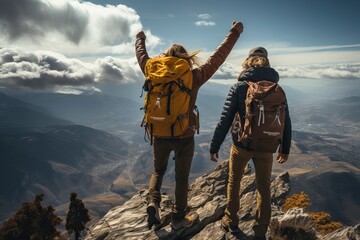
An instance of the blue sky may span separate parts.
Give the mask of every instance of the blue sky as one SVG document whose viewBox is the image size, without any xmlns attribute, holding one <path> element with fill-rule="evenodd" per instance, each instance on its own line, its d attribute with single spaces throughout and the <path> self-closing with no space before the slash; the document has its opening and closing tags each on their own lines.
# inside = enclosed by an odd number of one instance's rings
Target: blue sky
<svg viewBox="0 0 360 240">
<path fill-rule="evenodd" d="M 213 42 L 208 40 L 222 37 L 230 22 L 235 19 L 243 22 L 246 30 L 243 37 L 243 42 L 261 41 L 268 42 L 284 42 L 298 46 L 345 45 L 358 44 L 360 40 L 360 31 L 354 29 L 360 22 L 360 15 L 358 11 L 360 7 L 360 1 L 355 0 L 345 1 L 319 1 L 314 0 L 292 1 L 279 0 L 271 1 L 242 1 L 238 0 L 228 1 L 208 0 L 186 1 L 170 1 L 154 0 L 150 1 L 138 0 L 127 0 L 125 1 L 91 1 L 100 4 L 114 4 L 121 3 L 133 8 L 137 11 L 145 28 L 152 29 L 153 33 L 169 39 L 179 39 L 191 45 L 191 41 L 198 43 L 208 42 L 211 47 L 215 46 Z M 205 13 L 211 15 L 208 20 L 216 23 L 214 27 L 201 28 L 194 26 L 194 22 L 199 20 L 197 16 Z M 189 31 L 193 38 L 184 38 L 182 31 Z"/>
<path fill-rule="evenodd" d="M 229 25 L 234 19 L 243 22 L 245 30 L 237 46 L 247 49 L 254 45 L 266 45 L 270 48 L 294 48 L 315 47 L 313 51 L 322 51 L 321 47 L 331 47 L 333 51 L 351 51 L 360 49 L 360 32 L 356 27 L 360 22 L 360 15 L 358 11 L 360 7 L 360 1 L 356 0 L 346 1 L 311 1 L 307 0 L 301 1 L 287 1 L 283 0 L 267 1 L 241 1 L 237 0 L 231 1 L 206 0 L 190 1 L 170 1 L 154 0 L 150 1 L 138 0 L 127 0 L 123 1 L 91 1 L 98 4 L 124 4 L 136 10 L 145 29 L 150 29 L 152 33 L 162 38 L 165 43 L 178 42 L 193 49 L 201 48 L 212 50 L 219 44 L 227 30 Z M 201 20 L 215 23 L 215 26 L 197 26 L 193 23 Z M 205 19 L 198 18 L 202 14 L 207 14 L 209 18 Z M 342 46 L 338 48 L 334 46 Z"/>
<path fill-rule="evenodd" d="M 241 21 L 244 25 L 244 31 L 225 63 L 214 76 L 214 79 L 234 79 L 240 70 L 240 66 L 250 48 L 261 45 L 268 49 L 270 61 L 283 78 L 307 78 L 360 79 L 360 33 L 358 25 L 360 21 L 360 0 L 340 1 L 284 1 L 242 1 L 238 0 L 228 1 L 208 0 L 184 1 L 146 0 L 92 0 L 88 1 L 70 0 L 2 0 L 0 11 L 0 87 L 18 87 L 24 89 L 51 90 L 69 87 L 94 87 L 101 82 L 114 83 L 129 83 L 142 81 L 143 77 L 136 62 L 134 50 L 134 42 L 136 33 L 142 30 L 146 31 L 148 49 L 151 56 L 157 55 L 173 43 L 183 44 L 190 51 L 201 49 L 200 57 L 205 60 L 221 42 L 227 33 L 233 20 Z"/>
</svg>

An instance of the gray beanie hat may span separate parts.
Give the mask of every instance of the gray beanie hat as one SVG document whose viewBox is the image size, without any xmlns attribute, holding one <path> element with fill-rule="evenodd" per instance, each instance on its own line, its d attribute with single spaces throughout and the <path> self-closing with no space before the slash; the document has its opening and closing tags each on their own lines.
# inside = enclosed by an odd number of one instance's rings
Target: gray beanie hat
<svg viewBox="0 0 360 240">
<path fill-rule="evenodd" d="M 250 49 L 248 56 L 249 57 L 258 55 L 256 56 L 262 56 L 267 58 L 268 56 L 267 50 L 263 47 L 257 47 Z"/>
</svg>

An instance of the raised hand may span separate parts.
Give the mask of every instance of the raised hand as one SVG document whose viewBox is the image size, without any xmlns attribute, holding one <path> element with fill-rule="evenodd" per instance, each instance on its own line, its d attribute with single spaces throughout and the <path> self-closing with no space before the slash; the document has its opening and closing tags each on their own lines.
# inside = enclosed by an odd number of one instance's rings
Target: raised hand
<svg viewBox="0 0 360 240">
<path fill-rule="evenodd" d="M 243 24 L 240 22 L 234 21 L 232 24 L 232 29 L 233 29 L 239 32 L 240 33 L 244 32 L 243 31 Z"/>
<path fill-rule="evenodd" d="M 146 36 L 144 32 L 142 31 L 140 31 L 136 36 L 136 38 L 141 38 L 145 40 L 146 38 Z"/>
</svg>

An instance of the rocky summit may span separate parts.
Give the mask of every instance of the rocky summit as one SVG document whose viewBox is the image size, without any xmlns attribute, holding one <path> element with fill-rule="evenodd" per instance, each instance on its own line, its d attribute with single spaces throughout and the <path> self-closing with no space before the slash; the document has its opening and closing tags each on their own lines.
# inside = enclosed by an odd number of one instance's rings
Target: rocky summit
<svg viewBox="0 0 360 240">
<path fill-rule="evenodd" d="M 228 161 L 225 161 L 210 173 L 197 178 L 189 187 L 188 203 L 190 212 L 195 211 L 199 214 L 199 220 L 192 227 L 174 230 L 170 227 L 171 211 L 173 204 L 172 198 L 164 193 L 162 194 L 161 211 L 162 224 L 156 229 L 148 229 L 147 222 L 146 208 L 147 206 L 146 199 L 148 191 L 144 189 L 121 206 L 116 207 L 112 209 L 97 223 L 90 227 L 86 240 L 120 240 L 129 239 L 133 240 L 146 239 L 162 239 L 166 240 L 179 239 L 192 239 L 196 240 L 205 239 L 217 240 L 224 239 L 252 239 L 252 225 L 254 221 L 257 191 L 256 193 L 255 175 L 251 173 L 250 164 L 246 172 L 241 183 L 241 207 L 239 213 L 240 222 L 239 227 L 244 231 L 245 236 L 235 236 L 228 233 L 225 234 L 220 228 L 220 221 L 224 214 L 224 210 L 226 206 L 226 191 L 228 175 Z M 321 239 L 356 240 L 360 240 L 360 224 L 354 227 L 345 227 L 333 233 L 321 237 L 312 227 L 312 218 L 301 209 L 290 209 L 287 213 L 281 212 L 280 207 L 284 202 L 290 189 L 289 173 L 285 172 L 275 178 L 272 182 L 271 188 L 272 198 L 272 217 L 270 227 L 267 234 L 269 239 L 278 240 L 282 239 L 303 240 Z"/>
</svg>

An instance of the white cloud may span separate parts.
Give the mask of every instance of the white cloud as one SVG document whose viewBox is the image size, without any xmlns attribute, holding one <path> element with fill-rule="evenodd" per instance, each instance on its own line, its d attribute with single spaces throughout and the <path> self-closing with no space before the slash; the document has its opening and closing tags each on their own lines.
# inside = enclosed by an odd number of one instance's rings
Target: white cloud
<svg viewBox="0 0 360 240">
<path fill-rule="evenodd" d="M 0 86 L 7 87 L 39 89 L 51 89 L 55 86 L 75 86 L 88 85 L 94 82 L 95 73 L 92 69 L 90 65 L 84 63 L 76 59 L 70 59 L 60 54 L 49 52 L 29 52 L 19 49 L 0 49 Z"/>
<path fill-rule="evenodd" d="M 238 67 L 237 67 L 232 64 L 224 62 L 212 77 L 212 79 L 213 79 L 232 80 L 237 78 L 239 74 L 239 70 Z"/>
<path fill-rule="evenodd" d="M 211 21 L 196 21 L 195 24 L 197 26 L 215 26 L 216 24 L 215 22 Z"/>
<path fill-rule="evenodd" d="M 196 16 L 200 19 L 205 19 L 203 20 L 210 19 L 211 18 L 210 14 L 204 13 L 205 14 L 200 14 Z"/>
<path fill-rule="evenodd" d="M 323 51 L 336 50 L 350 48 L 355 48 L 360 47 L 360 44 L 353 44 L 349 45 L 330 45 L 318 46 L 298 47 L 289 47 L 291 46 L 284 47 L 280 47 L 282 46 L 272 48 L 272 50 L 276 53 L 285 53 L 289 54 L 302 52 L 306 52 Z"/>
<path fill-rule="evenodd" d="M 136 59 L 132 59 L 126 60 L 118 59 L 111 57 L 104 57 L 106 58 L 98 59 L 95 63 L 97 70 L 97 79 L 99 82 L 116 83 L 129 83 L 139 81 L 144 81 L 144 76 L 139 67 Z"/>
<path fill-rule="evenodd" d="M 296 47 L 297 48 L 288 47 L 269 47 L 265 45 L 269 53 L 269 57 L 272 68 L 273 67 L 277 70 L 282 78 L 296 78 L 351 79 L 360 79 L 360 51 L 357 50 L 360 44 L 355 44 L 353 45 L 323 46 L 304 47 L 306 48 Z M 248 47 L 245 47 L 239 50 L 233 49 L 226 61 L 219 69 L 211 79 L 235 80 L 242 69 L 241 65 L 246 58 L 250 48 L 257 45 L 261 45 L 256 43 Z M 207 51 L 202 51 L 201 54 L 204 59 L 210 56 L 213 52 Z"/>
<path fill-rule="evenodd" d="M 18 48 L 2 48 L 0 51 L 0 88 L 17 88 L 33 90 L 40 90 L 62 92 L 77 93 L 87 89 L 91 89 L 96 90 L 99 83 L 116 83 L 120 84 L 125 83 L 142 82 L 144 77 L 134 57 L 128 59 L 111 57 L 98 58 L 94 63 L 86 63 L 77 59 L 69 58 L 61 54 L 47 51 L 30 51 Z M 312 78 L 335 79 L 360 79 L 360 61 L 353 63 L 344 63 L 293 65 L 288 64 L 272 65 L 279 73 L 282 78 Z M 212 78 L 214 80 L 224 79 L 225 80 L 235 80 L 238 76 L 241 70 L 241 61 L 238 59 L 234 65 L 228 60 L 219 68 Z M 202 52 L 201 55 L 210 55 L 210 53 Z"/>
<path fill-rule="evenodd" d="M 248 43 L 243 43 L 241 49 L 233 49 L 227 60 L 228 62 L 239 65 L 246 59 L 249 49 L 255 46 L 264 46 L 268 50 L 270 63 L 274 66 L 285 65 L 294 65 L 327 64 L 360 62 L 360 44 L 342 45 L 328 45 L 320 46 L 298 47 L 292 47 L 285 43 L 266 43 L 252 42 L 250 46 Z"/>
<path fill-rule="evenodd" d="M 81 94 L 85 92 L 88 93 L 92 92 L 93 93 L 97 92 L 97 93 L 101 92 L 101 90 L 93 86 L 60 86 L 62 87 L 56 86 L 53 91 L 53 92 L 62 94 L 77 95 Z"/>
<path fill-rule="evenodd" d="M 360 50 L 355 50 L 353 51 L 337 51 L 301 52 L 290 54 L 273 54 L 269 57 L 272 64 L 277 66 L 280 65 L 291 65 L 296 66 L 300 65 L 319 64 L 326 64 L 347 63 L 356 62 L 360 61 Z"/>
<path fill-rule="evenodd" d="M 211 15 L 206 13 L 202 13 L 204 14 L 198 14 L 197 16 L 200 20 L 195 22 L 194 24 L 197 26 L 214 26 L 217 24 L 213 21 L 209 21 L 207 20 L 211 18 Z"/>
<path fill-rule="evenodd" d="M 58 91 L 69 91 L 73 86 L 76 89 L 82 89 L 81 87 L 91 88 L 102 82 L 120 83 L 126 83 L 145 80 L 135 58 L 129 59 L 118 59 L 110 57 L 101 58 L 96 60 L 94 64 L 86 63 L 76 59 L 68 58 L 63 55 L 51 52 L 40 51 L 32 52 L 17 48 L 4 48 L 0 50 L 0 87 L 17 88 L 35 90 Z"/>
<path fill-rule="evenodd" d="M 275 66 L 274 68 L 279 74 L 281 78 L 302 78 L 325 79 L 359 79 L 360 82 L 360 62 L 356 63 L 329 64 L 316 64 L 296 66 Z M 241 66 L 234 65 L 230 63 L 224 63 L 217 71 L 212 78 L 214 80 L 236 80 L 241 70 Z"/>
<path fill-rule="evenodd" d="M 326 64 L 322 65 L 318 64 L 314 65 L 297 66 L 279 66 L 275 68 L 279 73 L 280 77 L 285 78 L 306 78 L 339 79 L 360 79 L 360 63 L 350 63 L 346 64 Z"/>
<path fill-rule="evenodd" d="M 116 6 L 112 5 L 103 6 L 77 0 L 34 0 L 30 1 L 26 0 L 3 0 L 0 10 L 0 46 L 21 46 L 33 50 L 44 49 L 70 55 L 78 54 L 89 55 L 95 55 L 107 53 L 115 54 L 128 55 L 133 54 L 133 44 L 136 33 L 143 29 L 139 16 L 134 9 L 128 7 L 120 4 Z M 149 48 L 160 43 L 160 39 L 152 34 L 148 31 L 148 38 L 153 40 L 148 42 Z"/>
</svg>

